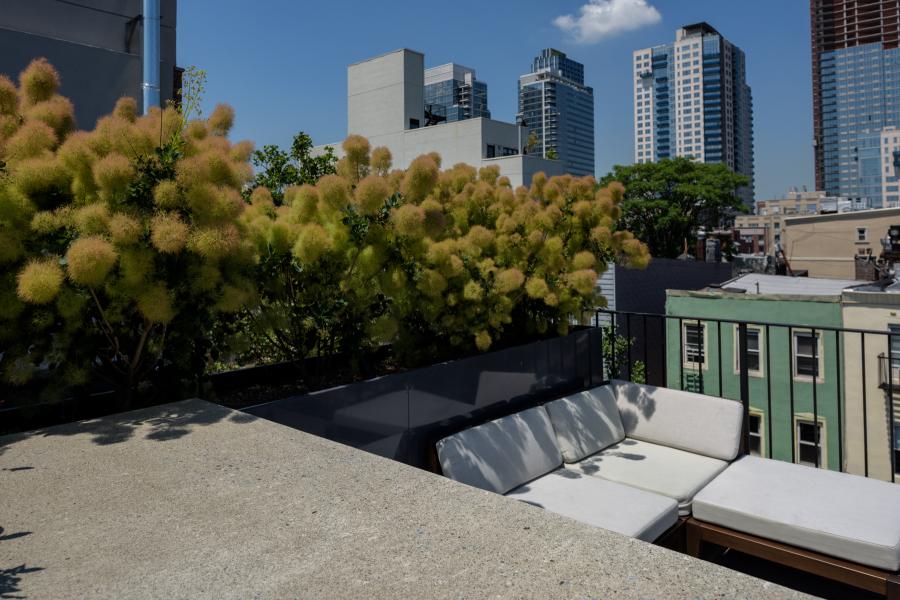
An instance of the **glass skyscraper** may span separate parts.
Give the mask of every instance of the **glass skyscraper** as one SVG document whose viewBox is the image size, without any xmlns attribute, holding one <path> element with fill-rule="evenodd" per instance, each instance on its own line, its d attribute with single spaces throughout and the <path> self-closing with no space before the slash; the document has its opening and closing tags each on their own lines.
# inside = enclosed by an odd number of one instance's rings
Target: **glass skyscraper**
<svg viewBox="0 0 900 600">
<path fill-rule="evenodd" d="M 424 94 L 426 124 L 431 125 L 446 121 L 450 122 L 479 117 L 489 118 L 487 84 L 476 79 L 475 70 L 452 63 L 425 69 Z"/>
<path fill-rule="evenodd" d="M 900 201 L 893 149 L 897 134 L 893 127 L 900 127 L 900 50 L 897 43 L 900 30 L 900 4 L 895 0 L 812 0 L 811 9 L 813 50 L 814 124 L 817 187 L 829 195 L 864 201 L 874 207 L 897 206 Z"/>
<path fill-rule="evenodd" d="M 544 49 L 533 61 L 531 72 L 520 77 L 518 100 L 518 122 L 524 124 L 527 131 L 536 135 L 535 147 L 525 150 L 543 157 L 558 159 L 564 164 L 565 172 L 577 176 L 594 175 L 594 107 L 593 88 L 584 85 L 584 68 L 582 64 L 570 59 L 563 53 L 554 49 Z"/>
<path fill-rule="evenodd" d="M 750 184 L 738 191 L 747 206 L 752 206 L 754 167 L 752 97 L 750 88 L 746 82 L 746 59 L 743 51 L 729 42 L 717 31 L 705 22 L 678 29 L 675 42 L 633 52 L 634 100 L 634 133 L 635 161 L 641 163 L 682 156 L 709 163 L 724 163 L 735 172 L 750 177 Z"/>
</svg>

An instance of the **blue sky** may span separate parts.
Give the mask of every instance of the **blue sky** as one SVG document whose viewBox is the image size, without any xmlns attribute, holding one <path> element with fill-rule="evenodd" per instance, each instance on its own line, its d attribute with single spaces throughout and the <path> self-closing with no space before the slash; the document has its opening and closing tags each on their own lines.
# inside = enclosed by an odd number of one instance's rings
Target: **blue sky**
<svg viewBox="0 0 900 600">
<path fill-rule="evenodd" d="M 813 185 L 811 70 L 808 2 L 804 0 L 528 0 L 468 1 L 435 4 L 402 0 L 309 2 L 292 0 L 219 0 L 215 3 L 184 0 L 178 6 L 178 61 L 181 66 L 195 65 L 208 71 L 205 110 L 217 102 L 229 102 L 238 112 L 233 138 L 287 146 L 295 131 L 307 131 L 317 144 L 336 141 L 346 136 L 346 68 L 349 63 L 404 46 L 426 53 L 426 67 L 453 61 L 476 69 L 478 78 L 489 83 L 489 106 L 494 118 L 513 121 L 516 110 L 516 82 L 540 48 L 553 46 L 585 64 L 586 83 L 594 87 L 597 176 L 607 173 L 614 164 L 630 164 L 633 158 L 631 51 L 673 40 L 676 27 L 705 20 L 746 52 L 755 110 L 756 198 L 780 197 L 790 186 Z M 589 39 L 578 39 L 578 29 L 565 30 L 554 23 L 561 15 L 571 15 L 577 24 L 581 7 L 590 2 L 614 11 L 580 22 L 595 29 L 581 30 Z M 610 19 L 615 33 L 603 36 Z"/>
</svg>

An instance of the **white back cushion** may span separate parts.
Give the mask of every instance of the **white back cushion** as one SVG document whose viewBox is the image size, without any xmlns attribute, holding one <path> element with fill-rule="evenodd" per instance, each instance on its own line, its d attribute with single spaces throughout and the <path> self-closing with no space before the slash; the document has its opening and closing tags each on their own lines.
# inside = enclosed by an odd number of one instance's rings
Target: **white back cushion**
<svg viewBox="0 0 900 600">
<path fill-rule="evenodd" d="M 727 461 L 733 460 L 739 451 L 743 412 L 743 408 L 740 402 L 690 392 L 613 380 L 619 410 L 626 436 Z"/>
<path fill-rule="evenodd" d="M 611 386 L 606 385 L 556 400 L 545 405 L 555 431 L 558 446 L 566 463 L 577 462 L 610 446 L 623 440 L 625 435 L 614 392 Z"/>
<path fill-rule="evenodd" d="M 455 480 L 472 486 L 502 494 L 558 468 L 562 463 L 562 457 L 556 445 L 553 430 L 548 416 L 543 407 L 536 407 L 469 429 L 440 440 L 436 445 L 438 456 L 444 475 Z"/>
</svg>

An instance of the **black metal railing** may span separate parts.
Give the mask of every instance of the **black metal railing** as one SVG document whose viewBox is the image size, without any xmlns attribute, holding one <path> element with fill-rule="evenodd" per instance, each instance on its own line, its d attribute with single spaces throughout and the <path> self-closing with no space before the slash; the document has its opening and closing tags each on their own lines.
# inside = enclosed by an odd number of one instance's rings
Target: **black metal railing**
<svg viewBox="0 0 900 600">
<path fill-rule="evenodd" d="M 879 367 L 879 379 L 880 387 L 887 390 L 890 385 L 895 393 L 900 393 L 900 356 L 895 356 L 891 359 L 885 354 L 878 355 Z"/>
<path fill-rule="evenodd" d="M 893 343 L 900 340 L 900 333 L 797 323 L 746 321 L 690 315 L 665 315 L 607 310 L 597 310 L 593 326 L 599 327 L 603 376 L 698 392 L 741 401 L 745 412 L 742 448 L 774 458 L 895 481 L 900 464 L 900 354 Z"/>
</svg>

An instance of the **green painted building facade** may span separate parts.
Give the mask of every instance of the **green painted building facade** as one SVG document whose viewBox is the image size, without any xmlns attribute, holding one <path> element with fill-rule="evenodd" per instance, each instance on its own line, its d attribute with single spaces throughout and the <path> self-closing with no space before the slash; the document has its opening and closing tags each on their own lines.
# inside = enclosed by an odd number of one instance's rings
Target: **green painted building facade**
<svg viewBox="0 0 900 600">
<path fill-rule="evenodd" d="M 840 451 L 842 391 L 839 344 L 836 333 L 818 328 L 842 326 L 840 295 L 805 295 L 737 293 L 718 290 L 695 292 L 669 290 L 667 294 L 666 313 L 669 317 L 666 324 L 666 386 L 740 400 L 740 378 L 737 321 L 767 323 L 771 325 L 748 325 L 748 350 L 751 452 L 776 459 L 815 465 L 817 454 L 820 466 L 839 471 L 842 460 Z M 793 328 L 778 326 L 772 323 L 799 325 Z M 816 438 L 815 423 L 818 423 L 818 446 Z"/>
</svg>

